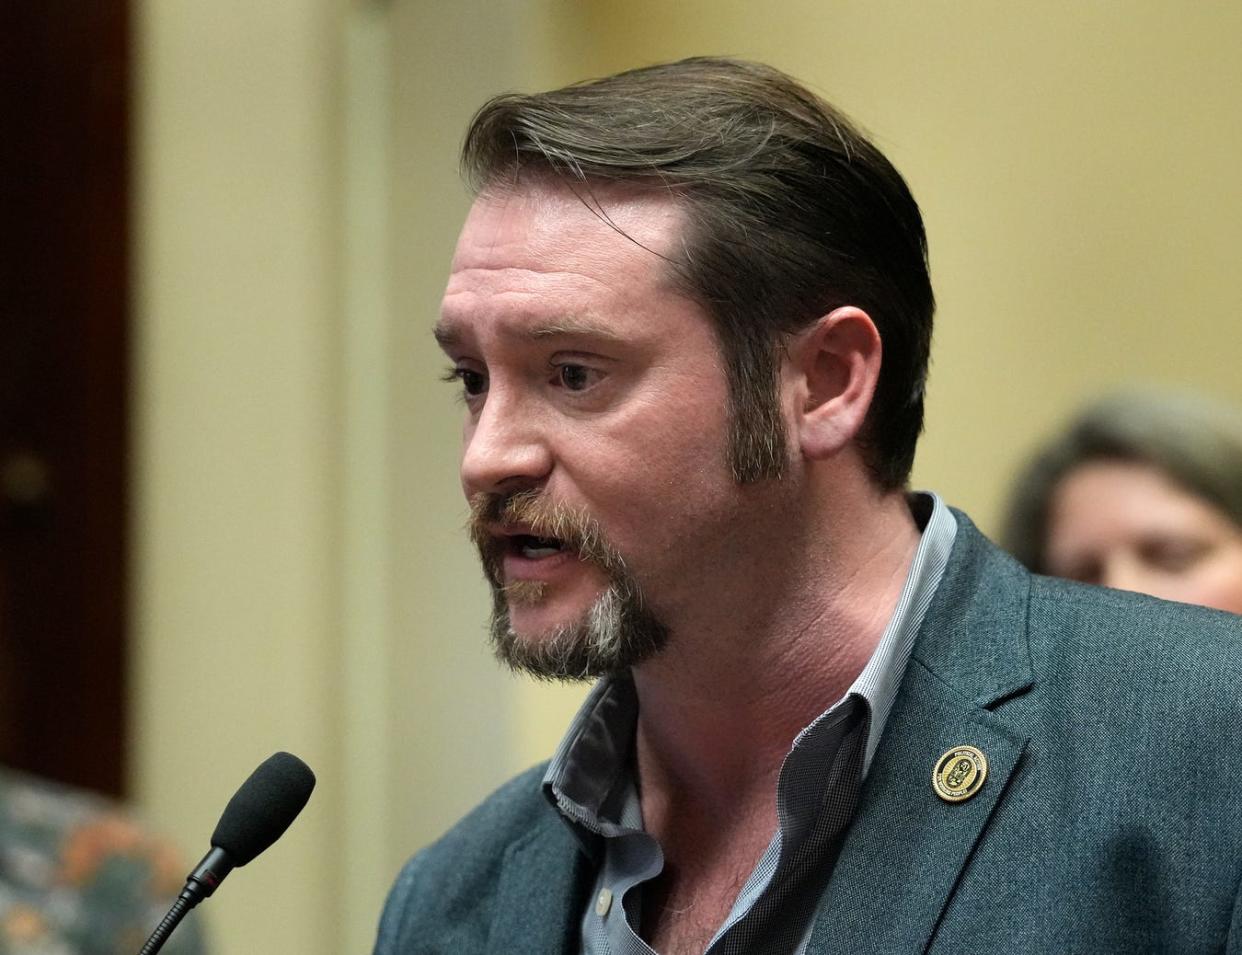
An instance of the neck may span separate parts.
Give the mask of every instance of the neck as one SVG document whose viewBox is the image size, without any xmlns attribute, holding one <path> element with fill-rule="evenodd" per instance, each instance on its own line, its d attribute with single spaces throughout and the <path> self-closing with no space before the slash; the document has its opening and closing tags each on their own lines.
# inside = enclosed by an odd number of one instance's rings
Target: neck
<svg viewBox="0 0 1242 955">
<path fill-rule="evenodd" d="M 846 495 L 838 485 L 818 509 L 838 511 L 833 522 L 804 521 L 802 534 L 784 535 L 780 546 L 764 549 L 763 567 L 743 568 L 735 579 L 715 580 L 696 611 L 677 620 L 667 651 L 634 671 L 640 706 L 636 753 L 645 815 L 653 830 L 684 823 L 687 818 L 741 819 L 751 815 L 767 817 L 774 806 L 776 776 L 795 735 L 845 693 L 871 657 L 894 610 L 920 536 L 901 493 Z"/>
</svg>

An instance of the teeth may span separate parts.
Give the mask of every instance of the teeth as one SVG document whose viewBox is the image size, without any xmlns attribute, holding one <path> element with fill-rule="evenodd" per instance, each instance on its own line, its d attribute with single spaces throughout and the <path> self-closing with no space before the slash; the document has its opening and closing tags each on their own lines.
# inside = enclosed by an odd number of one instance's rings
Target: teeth
<svg viewBox="0 0 1242 955">
<path fill-rule="evenodd" d="M 520 551 L 523 556 L 532 559 L 540 559 L 555 555 L 561 551 L 561 542 L 557 540 L 530 536 L 523 539 L 520 546 Z"/>
</svg>

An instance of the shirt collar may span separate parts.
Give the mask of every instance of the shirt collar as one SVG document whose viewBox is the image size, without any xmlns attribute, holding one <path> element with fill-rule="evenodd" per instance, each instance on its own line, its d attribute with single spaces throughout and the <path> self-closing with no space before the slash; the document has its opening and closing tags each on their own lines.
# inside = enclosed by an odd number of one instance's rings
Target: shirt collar
<svg viewBox="0 0 1242 955">
<path fill-rule="evenodd" d="M 544 793 L 566 818 L 598 835 L 614 835 L 621 827 L 602 810 L 627 778 L 638 709 L 637 693 L 628 674 L 602 678 L 588 694 L 550 762 L 543 781 Z M 869 767 L 907 665 L 916 636 L 946 566 L 957 528 L 956 520 L 938 495 L 928 492 L 914 492 L 907 499 L 922 534 L 894 612 L 872 656 L 843 698 L 855 694 L 867 700 L 870 712 L 869 729 L 864 761 L 864 774 Z M 825 715 L 841 703 L 836 700 Z"/>
<path fill-rule="evenodd" d="M 923 531 L 893 614 L 871 658 L 845 696 L 855 693 L 867 700 L 872 715 L 864 760 L 864 774 L 869 768 L 909 660 L 915 639 L 944 572 L 956 534 L 957 524 L 952 512 L 935 493 L 918 491 L 909 496 L 911 510 Z"/>
</svg>

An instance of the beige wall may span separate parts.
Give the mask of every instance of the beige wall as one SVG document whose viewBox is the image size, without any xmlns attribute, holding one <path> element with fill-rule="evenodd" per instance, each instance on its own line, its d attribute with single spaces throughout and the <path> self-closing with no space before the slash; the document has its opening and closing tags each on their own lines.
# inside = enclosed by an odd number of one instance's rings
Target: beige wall
<svg viewBox="0 0 1242 955">
<path fill-rule="evenodd" d="M 729 53 L 769 60 L 801 77 L 860 119 L 908 178 L 926 213 L 940 310 L 925 441 L 915 475 L 993 526 L 1005 477 L 1034 439 L 1083 398 L 1123 381 L 1189 383 L 1242 404 L 1231 309 L 1242 293 L 1234 252 L 1242 243 L 1242 196 L 1232 185 L 1242 64 L 1234 53 L 1242 12 L 1227 4 L 910 2 L 572 0 L 211 3 L 147 0 L 140 4 L 137 537 L 135 790 L 146 811 L 196 857 L 228 795 L 255 763 L 278 747 L 304 755 L 322 780 L 306 814 L 270 853 L 233 877 L 206 909 L 223 955 L 275 950 L 327 955 L 366 950 L 384 890 L 400 862 L 506 775 L 547 753 L 580 691 L 539 688 L 497 673 L 484 648 L 485 592 L 459 528 L 465 516 L 455 477 L 458 413 L 427 335 L 466 198 L 453 166 L 468 115 L 492 91 L 535 87 L 690 53 Z"/>
<path fill-rule="evenodd" d="M 341 877 L 328 861 L 339 847 L 340 779 L 322 770 L 338 762 L 340 711 L 335 677 L 340 593 L 337 566 L 340 434 L 333 425 L 340 379 L 337 356 L 340 9 L 333 2 L 159 2 L 138 4 L 138 287 L 135 556 L 138 573 L 134 788 L 142 807 L 196 859 L 202 852 L 226 799 L 258 762 L 279 748 L 296 752 L 321 771 L 318 791 L 298 824 L 267 857 L 238 872 L 206 909 L 222 951 L 327 951 L 320 941 L 336 931 L 333 908 Z"/>
</svg>

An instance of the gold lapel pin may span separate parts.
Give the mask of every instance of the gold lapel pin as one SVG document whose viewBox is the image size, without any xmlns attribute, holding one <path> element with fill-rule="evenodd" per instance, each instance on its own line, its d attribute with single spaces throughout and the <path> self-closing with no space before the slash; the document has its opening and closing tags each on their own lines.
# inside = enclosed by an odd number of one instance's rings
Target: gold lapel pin
<svg viewBox="0 0 1242 955">
<path fill-rule="evenodd" d="M 953 748 L 944 753 L 936 763 L 932 775 L 933 788 L 938 796 L 947 802 L 963 802 L 973 797 L 982 788 L 988 772 L 987 760 L 981 750 L 969 745 L 961 745 Z"/>
</svg>

